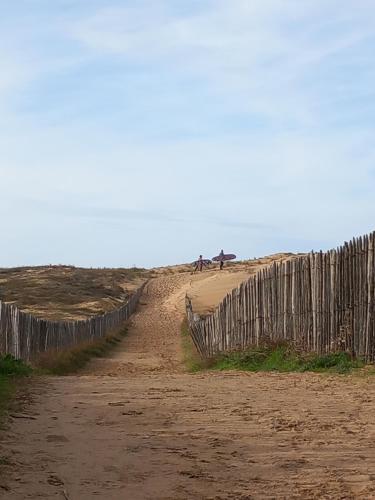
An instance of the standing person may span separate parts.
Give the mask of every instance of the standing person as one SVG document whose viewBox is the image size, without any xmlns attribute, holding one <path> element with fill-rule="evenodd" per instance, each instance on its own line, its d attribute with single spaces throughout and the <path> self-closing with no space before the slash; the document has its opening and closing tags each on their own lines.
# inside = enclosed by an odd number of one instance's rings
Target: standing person
<svg viewBox="0 0 375 500">
<path fill-rule="evenodd" d="M 196 262 L 195 268 L 194 272 L 198 271 L 196 270 L 202 271 L 203 269 L 203 257 L 204 256 L 200 255 L 198 260 Z"/>
<path fill-rule="evenodd" d="M 222 270 L 226 261 L 228 261 L 236 259 L 236 255 L 232 254 L 224 254 L 223 248 L 218 255 L 212 258 L 212 259 L 214 262 L 218 262 L 220 265 L 220 270 Z"/>
<path fill-rule="evenodd" d="M 223 249 L 222 249 L 219 255 L 220 259 L 220 270 L 222 270 L 224 266 L 224 253 Z"/>
</svg>

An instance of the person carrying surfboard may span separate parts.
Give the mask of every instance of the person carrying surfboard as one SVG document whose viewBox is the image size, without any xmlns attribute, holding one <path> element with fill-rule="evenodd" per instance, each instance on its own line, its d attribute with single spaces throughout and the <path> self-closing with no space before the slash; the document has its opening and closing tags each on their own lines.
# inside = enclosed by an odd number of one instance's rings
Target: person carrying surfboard
<svg viewBox="0 0 375 500">
<path fill-rule="evenodd" d="M 203 271 L 204 268 L 208 268 L 211 263 L 211 260 L 209 259 L 204 259 L 202 255 L 200 255 L 198 260 L 194 261 L 192 264 L 194 267 L 194 272 L 198 271 Z"/>
<path fill-rule="evenodd" d="M 200 255 L 198 261 L 197 259 L 196 264 L 195 271 L 199 270 L 200 271 L 204 270 L 203 269 L 203 257 L 204 256 Z"/>
<path fill-rule="evenodd" d="M 219 255 L 220 259 L 220 270 L 222 270 L 224 266 L 224 253 L 223 249 L 222 249 Z"/>
<path fill-rule="evenodd" d="M 220 270 L 222 270 L 224 266 L 224 262 L 227 261 L 236 259 L 236 255 L 232 254 L 224 254 L 223 248 L 218 256 L 214 256 L 212 260 L 215 262 L 219 262 L 220 264 Z"/>
</svg>

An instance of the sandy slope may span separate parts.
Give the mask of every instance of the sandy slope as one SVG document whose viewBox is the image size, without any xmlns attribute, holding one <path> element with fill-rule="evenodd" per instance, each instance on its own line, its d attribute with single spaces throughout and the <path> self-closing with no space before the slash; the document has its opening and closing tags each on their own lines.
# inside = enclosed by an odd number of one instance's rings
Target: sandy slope
<svg viewBox="0 0 375 500">
<path fill-rule="evenodd" d="M 249 277 L 249 273 L 245 271 L 231 272 L 224 272 L 216 272 L 208 274 L 208 272 L 206 279 L 193 281 L 188 292 L 189 296 L 192 300 L 194 311 L 200 314 L 204 314 L 213 311 L 216 305 L 224 298 L 227 293 L 244 281 Z"/>
<path fill-rule="evenodd" d="M 2 442 L 1 453 L 12 465 L 4 466 L 0 484 L 0 497 L 11 500 L 67 498 L 71 500 L 203 499 L 300 498 L 375 498 L 375 453 L 372 446 L 372 438 L 375 432 L 375 385 L 365 378 L 357 379 L 300 374 L 282 375 L 276 374 L 202 373 L 195 375 L 185 373 L 181 360 L 179 333 L 185 293 L 200 285 L 205 289 L 205 280 L 214 280 L 213 275 L 176 274 L 159 278 L 150 283 L 132 323 L 129 334 L 117 352 L 107 359 L 93 361 L 81 376 L 49 378 L 33 389 L 34 402 L 25 412 L 27 418 L 14 418 Z"/>
</svg>

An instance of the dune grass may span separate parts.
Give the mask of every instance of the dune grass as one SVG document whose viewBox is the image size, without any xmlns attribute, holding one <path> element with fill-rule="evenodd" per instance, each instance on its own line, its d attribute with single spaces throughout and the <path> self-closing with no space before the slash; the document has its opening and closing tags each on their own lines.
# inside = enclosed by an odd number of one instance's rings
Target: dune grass
<svg viewBox="0 0 375 500">
<path fill-rule="evenodd" d="M 289 345 L 281 343 L 260 346 L 241 351 L 222 354 L 215 359 L 212 368 L 218 370 L 240 370 L 254 372 L 270 372 L 274 371 L 281 372 L 311 372 L 322 373 L 326 372 L 331 373 L 346 374 L 356 369 L 363 368 L 366 364 L 361 360 L 357 359 L 353 359 L 351 355 L 346 352 L 339 352 L 320 355 L 313 353 L 303 353 L 299 352 Z"/>
<path fill-rule="evenodd" d="M 25 267 L 5 269 L 0 269 L 0 278 L 1 284 L 0 301 L 16 303 L 21 310 L 28 312 L 44 319 L 55 320 L 67 320 L 84 319 L 99 314 L 103 314 L 123 305 L 137 288 L 151 276 L 151 272 L 144 269 L 133 268 L 129 269 L 93 269 L 77 268 L 73 266 L 42 266 L 38 267 Z"/>
<path fill-rule="evenodd" d="M 50 352 L 40 355 L 35 362 L 36 366 L 42 373 L 56 375 L 66 375 L 75 373 L 81 369 L 93 358 L 104 357 L 111 349 L 119 344 L 127 332 L 126 327 L 117 332 L 106 336 L 93 342 L 83 343 L 60 352 Z"/>
</svg>

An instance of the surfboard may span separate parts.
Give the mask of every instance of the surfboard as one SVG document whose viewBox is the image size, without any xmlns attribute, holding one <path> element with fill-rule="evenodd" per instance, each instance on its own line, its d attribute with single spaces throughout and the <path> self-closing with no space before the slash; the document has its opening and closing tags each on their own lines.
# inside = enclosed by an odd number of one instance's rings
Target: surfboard
<svg viewBox="0 0 375 500">
<path fill-rule="evenodd" d="M 202 259 L 204 260 L 200 261 L 199 260 L 192 263 L 193 266 L 197 266 L 201 261 L 202 263 L 202 265 L 207 266 L 212 263 L 210 259 Z"/>
<path fill-rule="evenodd" d="M 216 262 L 232 260 L 236 259 L 236 255 L 232 254 L 223 254 L 213 257 L 212 261 Z"/>
</svg>

